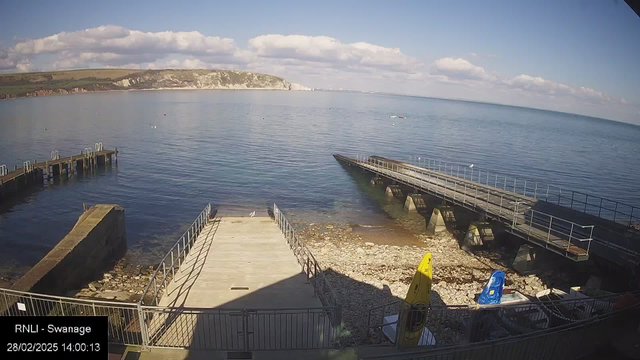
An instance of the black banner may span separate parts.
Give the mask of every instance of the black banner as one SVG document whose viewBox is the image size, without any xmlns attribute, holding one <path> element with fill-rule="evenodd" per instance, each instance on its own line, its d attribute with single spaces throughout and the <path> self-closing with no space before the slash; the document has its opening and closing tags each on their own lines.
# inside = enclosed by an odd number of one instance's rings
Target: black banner
<svg viewBox="0 0 640 360">
<path fill-rule="evenodd" d="M 58 358 L 55 354 L 61 354 L 63 359 L 108 359 L 108 318 L 104 316 L 0 316 L 0 338 L 2 342 L 2 348 L 0 352 L 0 359 L 47 359 Z"/>
</svg>

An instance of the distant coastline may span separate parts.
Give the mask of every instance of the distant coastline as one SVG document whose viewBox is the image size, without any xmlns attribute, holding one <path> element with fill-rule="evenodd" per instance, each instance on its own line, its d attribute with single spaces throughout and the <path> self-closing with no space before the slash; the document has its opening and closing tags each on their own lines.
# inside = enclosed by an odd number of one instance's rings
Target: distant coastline
<svg viewBox="0 0 640 360">
<path fill-rule="evenodd" d="M 0 74 L 0 99 L 4 100 L 31 97 L 80 93 L 128 90 L 174 90 L 197 89 L 263 90 L 308 91 L 312 89 L 302 85 L 289 82 L 282 78 L 272 75 L 234 70 L 175 70 L 171 69 L 159 70 L 113 69 L 87 69 L 66 71 L 14 74 Z"/>
</svg>

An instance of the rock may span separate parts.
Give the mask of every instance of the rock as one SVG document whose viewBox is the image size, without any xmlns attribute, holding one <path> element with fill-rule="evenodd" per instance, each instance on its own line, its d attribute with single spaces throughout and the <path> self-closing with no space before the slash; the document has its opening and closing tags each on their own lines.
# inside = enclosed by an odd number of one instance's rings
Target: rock
<svg viewBox="0 0 640 360">
<path fill-rule="evenodd" d="M 327 236 L 323 238 L 325 239 L 324 240 L 328 241 L 332 238 L 328 236 Z"/>
<path fill-rule="evenodd" d="M 375 244 L 370 242 L 365 242 L 366 247 L 367 246 L 371 246 L 369 247 L 375 246 Z"/>
<path fill-rule="evenodd" d="M 89 283 L 88 286 L 91 291 L 95 291 L 97 290 L 96 286 L 92 283 Z"/>
<path fill-rule="evenodd" d="M 327 224 L 326 229 L 332 229 L 335 228 L 331 225 L 328 225 Z"/>
<path fill-rule="evenodd" d="M 356 249 L 356 252 L 359 254 L 364 254 L 365 252 L 365 250 L 359 247 Z"/>
</svg>

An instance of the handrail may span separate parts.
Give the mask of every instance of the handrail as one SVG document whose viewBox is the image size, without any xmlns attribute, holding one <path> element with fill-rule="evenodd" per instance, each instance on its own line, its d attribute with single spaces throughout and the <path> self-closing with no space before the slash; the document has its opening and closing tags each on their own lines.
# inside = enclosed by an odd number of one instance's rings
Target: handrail
<svg viewBox="0 0 640 360">
<path fill-rule="evenodd" d="M 137 306 L 137 303 L 125 302 L 120 302 L 88 299 L 76 298 L 61 296 L 36 293 L 14 290 L 12 289 L 0 288 L 0 292 L 18 296 L 29 297 L 34 297 L 50 299 L 53 301 L 59 301 L 61 300 L 70 301 L 87 304 L 92 304 L 96 303 L 109 305 L 126 306 Z"/>
<path fill-rule="evenodd" d="M 475 210 L 480 209 L 493 214 L 514 231 L 522 233 L 528 237 L 532 237 L 543 243 L 546 248 L 556 252 L 559 247 L 555 240 L 569 241 L 563 251 L 565 256 L 569 253 L 576 240 L 582 243 L 587 242 L 586 248 L 587 256 L 590 249 L 590 244 L 593 239 L 593 225 L 583 225 L 533 209 L 528 204 L 517 199 L 509 190 L 495 191 L 492 187 L 468 181 L 461 181 L 428 169 L 375 157 L 363 157 L 359 156 L 355 159 L 343 157 L 346 159 L 391 177 L 410 186 L 418 186 L 441 197 L 447 197 L 455 203 Z M 544 237 L 539 233 L 544 230 Z"/>
<path fill-rule="evenodd" d="M 411 156 L 409 162 L 410 164 L 441 172 L 449 175 L 473 181 L 500 189 L 508 190 L 521 195 L 549 202 L 601 218 L 630 226 L 636 222 L 640 222 L 640 208 L 635 206 L 599 196 L 544 183 L 529 180 L 525 178 L 518 178 L 512 175 L 505 175 L 468 166 L 463 164 L 447 162 L 426 157 Z M 589 202 L 589 199 L 594 199 L 597 203 Z"/>
<path fill-rule="evenodd" d="M 333 288 L 326 278 L 322 269 L 315 257 L 297 234 L 296 231 L 282 212 L 274 202 L 273 210 L 275 219 L 280 229 L 283 233 L 305 273 L 314 286 L 314 291 L 319 297 L 323 305 L 336 306 L 341 306 L 341 303 Z"/>
<path fill-rule="evenodd" d="M 200 232 L 210 220 L 211 210 L 211 204 L 208 203 L 191 225 L 176 242 L 165 255 L 160 262 L 153 274 L 140 299 L 140 304 L 143 305 L 158 305 L 159 300 L 158 293 L 162 288 L 168 285 L 168 279 L 167 275 L 170 270 L 172 279 L 175 275 L 176 267 L 176 260 L 178 269 L 186 257 Z M 145 298 L 153 283 L 154 289 L 152 301 L 150 304 L 144 304 Z M 163 274 L 161 286 L 158 288 L 157 279 L 161 269 Z M 176 250 L 176 256 L 174 256 L 174 250 Z M 179 247 L 182 242 L 182 249 Z M 167 263 L 170 257 L 170 264 Z"/>
</svg>

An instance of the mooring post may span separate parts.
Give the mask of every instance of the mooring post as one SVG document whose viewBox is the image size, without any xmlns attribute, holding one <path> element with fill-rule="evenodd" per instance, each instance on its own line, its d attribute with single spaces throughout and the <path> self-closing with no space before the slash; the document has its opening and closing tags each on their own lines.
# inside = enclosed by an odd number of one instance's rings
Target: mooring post
<svg viewBox="0 0 640 360">
<path fill-rule="evenodd" d="M 115 162 L 117 166 L 118 163 L 118 149 L 116 146 L 115 151 Z"/>
</svg>

